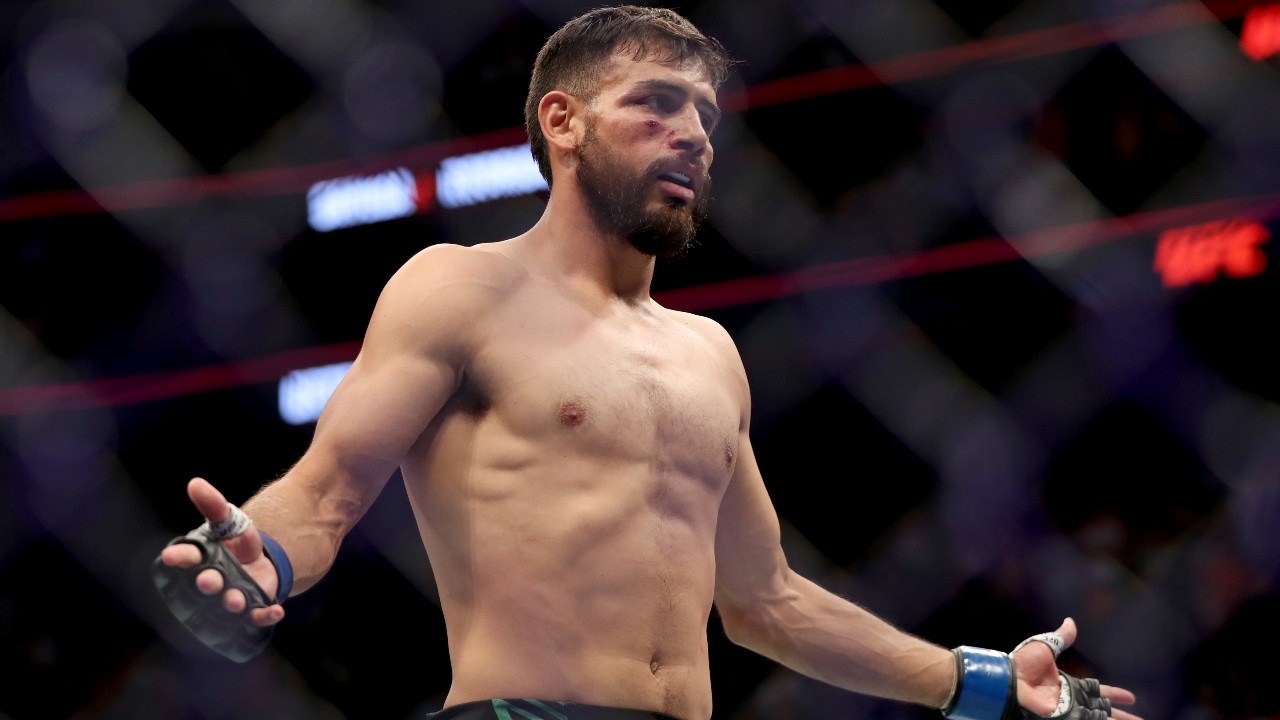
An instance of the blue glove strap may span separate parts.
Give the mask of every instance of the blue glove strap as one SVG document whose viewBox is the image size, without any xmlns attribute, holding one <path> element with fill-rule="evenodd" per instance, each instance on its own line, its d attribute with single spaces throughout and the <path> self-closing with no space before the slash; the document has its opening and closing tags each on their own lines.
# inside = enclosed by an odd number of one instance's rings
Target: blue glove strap
<svg viewBox="0 0 1280 720">
<path fill-rule="evenodd" d="M 259 534 L 262 540 L 264 551 L 268 558 L 276 567 L 279 580 L 275 603 L 283 603 L 288 597 L 292 588 L 293 576 L 293 570 L 287 555 L 277 541 L 259 528 Z"/>
<path fill-rule="evenodd" d="M 1003 715 L 1011 695 L 1016 689 L 1011 659 L 1006 653 L 975 647 L 963 646 L 955 649 L 961 660 L 957 691 L 953 708 L 945 716 L 953 720 L 999 720 Z"/>
</svg>

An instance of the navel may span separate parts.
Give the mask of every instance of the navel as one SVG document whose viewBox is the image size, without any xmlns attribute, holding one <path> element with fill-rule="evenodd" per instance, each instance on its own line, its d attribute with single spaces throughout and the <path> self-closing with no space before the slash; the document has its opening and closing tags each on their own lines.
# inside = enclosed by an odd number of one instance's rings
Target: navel
<svg viewBox="0 0 1280 720">
<path fill-rule="evenodd" d="M 567 400 L 560 406 L 558 417 L 561 424 L 571 428 L 580 426 L 587 419 L 587 409 L 580 401 L 574 400 Z"/>
<path fill-rule="evenodd" d="M 657 676 L 664 666 L 663 659 L 660 651 L 656 650 L 651 655 L 650 668 L 651 674 Z"/>
</svg>

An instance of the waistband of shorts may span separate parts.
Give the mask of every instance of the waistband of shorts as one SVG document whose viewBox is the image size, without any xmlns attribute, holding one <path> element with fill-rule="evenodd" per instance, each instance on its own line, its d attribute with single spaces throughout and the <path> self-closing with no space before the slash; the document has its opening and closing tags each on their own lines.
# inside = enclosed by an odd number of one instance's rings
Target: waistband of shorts
<svg viewBox="0 0 1280 720">
<path fill-rule="evenodd" d="M 503 698 L 462 703 L 445 708 L 438 712 L 427 715 L 428 720 L 680 720 L 677 718 L 654 711 L 522 698 L 524 699 Z"/>
</svg>

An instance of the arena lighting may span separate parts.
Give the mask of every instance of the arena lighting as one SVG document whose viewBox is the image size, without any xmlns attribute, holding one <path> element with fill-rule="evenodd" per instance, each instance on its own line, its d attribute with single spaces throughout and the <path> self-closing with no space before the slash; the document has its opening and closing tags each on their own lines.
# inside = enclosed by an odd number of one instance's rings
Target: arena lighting
<svg viewBox="0 0 1280 720">
<path fill-rule="evenodd" d="M 1246 14 L 1242 27 L 1240 42 L 1241 51 L 1252 60 L 1259 61 L 1280 53 L 1280 3 L 1251 8 Z"/>
<path fill-rule="evenodd" d="M 546 190 L 548 186 L 532 156 L 529 143 L 474 153 L 443 159 L 436 175 L 436 189 L 439 206 L 453 208 Z"/>
<path fill-rule="evenodd" d="M 1270 232 L 1260 222 L 1253 220 L 1233 219 L 1168 230 L 1160 235 L 1154 257 L 1153 267 L 1161 276 L 1163 286 L 1171 288 L 1212 281 L 1221 274 L 1233 277 L 1245 277 L 1261 273 L 1266 268 L 1266 255 L 1259 247 L 1270 238 Z"/>
<path fill-rule="evenodd" d="M 371 176 L 351 176 L 325 180 L 314 184 L 307 193 L 308 223 L 315 231 L 322 232 L 402 218 L 430 209 L 435 201 L 444 208 L 455 208 L 544 190 L 548 187 L 531 155 L 528 143 L 445 158 L 434 176 L 415 177 L 411 171 L 402 167 Z"/>
<path fill-rule="evenodd" d="M 315 183 L 307 192 L 308 223 L 316 231 L 323 232 L 410 216 L 430 205 L 432 192 L 420 192 L 420 183 L 409 169 L 401 167 L 372 176 L 336 178 Z"/>
<path fill-rule="evenodd" d="M 1193 0 L 1113 16 L 1105 28 L 1093 20 L 981 40 L 889 58 L 869 66 L 853 65 L 812 72 L 772 81 L 725 95 L 720 105 L 729 113 L 943 74 L 979 62 L 989 64 L 1022 60 L 1110 43 L 1125 38 L 1145 37 L 1180 28 L 1242 17 L 1250 9 L 1272 7 L 1276 4 L 1259 5 L 1256 0 Z M 37 192 L 0 199 L 0 223 L 71 215 L 126 211 L 176 205 L 214 196 L 269 196 L 299 193 L 317 180 L 350 168 L 357 161 L 348 159 L 297 166 L 270 168 L 207 176 L 159 179 L 111 186 Z M 527 136 L 522 126 L 436 142 L 402 151 L 382 160 L 390 164 L 424 167 L 462 148 L 499 147 Z M 1271 22 L 1254 21 L 1259 28 Z M 420 194 L 426 182 L 420 178 Z"/>
<path fill-rule="evenodd" d="M 885 256 L 830 263 L 772 275 L 741 278 L 667 290 L 654 296 L 664 306 L 691 312 L 703 312 L 736 305 L 774 300 L 808 291 L 841 286 L 861 285 L 1072 251 L 1196 223 L 1207 223 L 1214 218 L 1249 217 L 1268 222 L 1280 216 L 1280 195 L 1274 194 L 1214 201 L 1094 221 L 1047 228 L 1011 238 L 982 238 L 900 256 Z M 14 387 L 0 387 L 0 417 L 74 408 L 122 406 L 262 383 L 272 383 L 296 369 L 349 360 L 359 352 L 360 340 L 330 345 L 307 347 L 229 363 L 131 376 Z"/>
<path fill-rule="evenodd" d="M 281 418 L 291 425 L 299 425 L 316 421 L 328 400 L 353 363 L 349 361 L 321 366 L 296 370 L 290 372 L 280 380 L 278 388 L 278 407 Z"/>
<path fill-rule="evenodd" d="M 867 283 L 947 271 L 1081 248 L 1102 240 L 1110 240 L 1148 229 L 1143 226 L 1180 216 L 1182 207 L 1167 211 L 1151 213 L 1148 218 L 1132 217 L 1091 223 L 1091 232 L 1080 234 L 1078 225 L 1011 238 L 985 238 L 899 258 L 885 257 L 838 262 L 775 275 L 744 278 L 666 291 L 657 298 L 667 305 L 696 311 L 780 297 L 811 289 Z M 1167 288 L 1214 280 L 1221 273 L 1235 278 L 1259 274 L 1266 268 L 1266 257 L 1260 246 L 1270 238 L 1270 231 L 1258 220 L 1230 219 L 1168 229 L 1160 234 L 1152 263 Z M 279 385 L 281 417 L 294 425 L 314 421 L 350 363 L 293 371 Z M 290 397 L 290 415 L 286 416 L 286 396 Z"/>
</svg>

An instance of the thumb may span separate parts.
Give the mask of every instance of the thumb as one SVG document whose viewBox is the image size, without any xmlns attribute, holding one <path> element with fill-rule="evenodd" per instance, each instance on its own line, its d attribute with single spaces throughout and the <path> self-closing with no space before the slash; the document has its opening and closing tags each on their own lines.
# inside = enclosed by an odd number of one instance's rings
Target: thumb
<svg viewBox="0 0 1280 720">
<path fill-rule="evenodd" d="M 226 521 L 231 515 L 232 505 L 221 492 L 205 479 L 197 477 L 189 481 L 187 489 L 189 497 L 200 512 L 210 523 L 218 523 Z M 251 524 L 244 532 L 221 541 L 224 547 L 231 552 L 238 562 L 245 564 L 255 561 L 263 554 L 261 539 L 255 526 Z"/>
<path fill-rule="evenodd" d="M 221 492 L 203 478 L 197 477 L 189 481 L 187 488 L 188 496 L 202 516 L 212 523 L 223 522 L 230 516 L 230 504 Z"/>
<path fill-rule="evenodd" d="M 1067 617 L 1055 632 L 1063 638 L 1067 647 L 1072 646 L 1077 638 L 1077 628 L 1075 622 L 1071 617 Z"/>
</svg>

